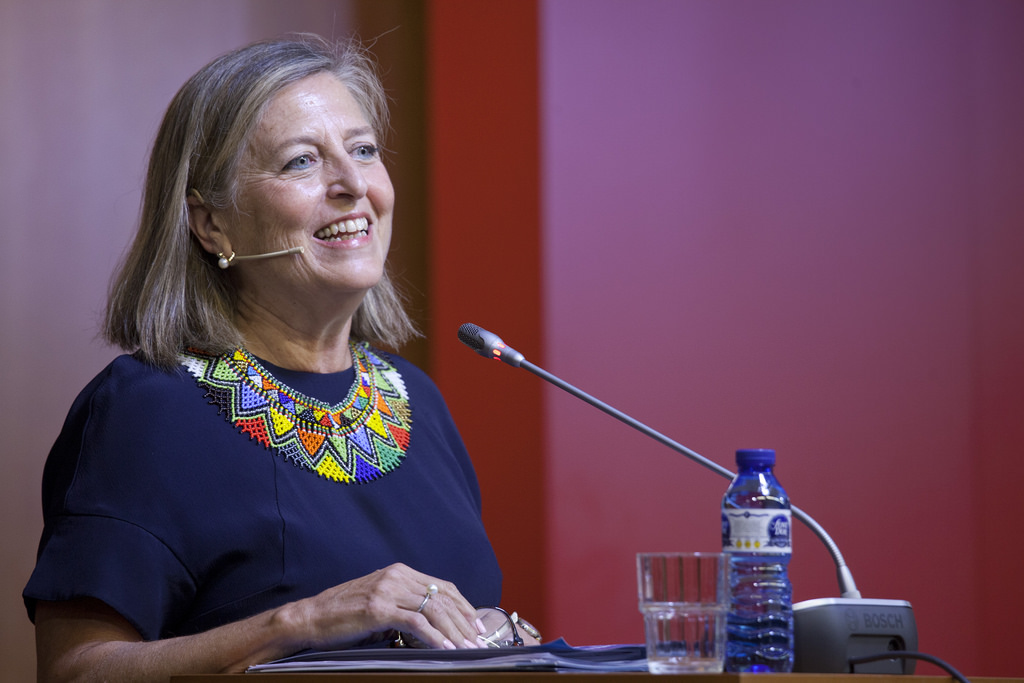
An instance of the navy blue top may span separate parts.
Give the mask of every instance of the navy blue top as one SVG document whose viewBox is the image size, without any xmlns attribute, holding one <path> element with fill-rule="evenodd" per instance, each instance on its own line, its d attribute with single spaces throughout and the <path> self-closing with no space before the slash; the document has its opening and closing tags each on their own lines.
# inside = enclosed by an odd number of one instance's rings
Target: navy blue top
<svg viewBox="0 0 1024 683">
<path fill-rule="evenodd" d="M 408 391 L 412 413 L 411 444 L 400 467 L 369 483 L 343 484 L 316 475 L 239 432 L 205 397 L 205 391 L 184 368 L 165 372 L 128 355 L 117 358 L 80 393 L 46 462 L 43 478 L 44 527 L 35 569 L 23 593 L 30 619 L 37 600 L 58 601 L 84 597 L 98 598 L 126 618 L 148 640 L 201 632 L 319 592 L 397 562 L 453 583 L 476 606 L 500 604 L 501 573 L 482 524 L 478 483 L 468 455 L 438 389 L 424 373 L 404 359 L 384 354 L 400 372 Z M 354 369 L 326 375 L 288 371 L 263 363 L 279 381 L 308 396 L 333 404 L 344 399 L 355 377 Z"/>
</svg>

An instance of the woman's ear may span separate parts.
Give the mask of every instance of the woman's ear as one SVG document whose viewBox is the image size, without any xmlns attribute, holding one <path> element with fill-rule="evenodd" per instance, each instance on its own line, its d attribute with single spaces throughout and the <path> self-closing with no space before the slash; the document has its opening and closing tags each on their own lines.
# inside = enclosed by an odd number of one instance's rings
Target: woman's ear
<svg viewBox="0 0 1024 683">
<path fill-rule="evenodd" d="M 230 241 L 220 227 L 218 219 L 206 204 L 198 190 L 192 189 L 187 196 L 189 229 L 207 252 L 213 254 L 223 254 L 231 252 Z"/>
</svg>

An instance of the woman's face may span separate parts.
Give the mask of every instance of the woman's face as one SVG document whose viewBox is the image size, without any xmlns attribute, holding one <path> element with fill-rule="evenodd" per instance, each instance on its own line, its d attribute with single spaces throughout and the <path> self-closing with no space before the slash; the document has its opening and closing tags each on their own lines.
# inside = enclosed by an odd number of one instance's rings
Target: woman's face
<svg viewBox="0 0 1024 683">
<path fill-rule="evenodd" d="M 238 181 L 237 210 L 222 214 L 223 231 L 237 255 L 250 255 L 299 246 L 305 247 L 303 254 L 239 263 L 231 269 L 241 294 L 272 302 L 267 297 L 288 297 L 284 300 L 309 305 L 345 294 L 361 295 L 381 279 L 390 239 L 395 193 L 380 155 L 377 139 L 361 108 L 343 84 L 331 74 L 321 72 L 290 85 L 273 97 L 249 142 L 249 147 L 242 161 Z"/>
</svg>

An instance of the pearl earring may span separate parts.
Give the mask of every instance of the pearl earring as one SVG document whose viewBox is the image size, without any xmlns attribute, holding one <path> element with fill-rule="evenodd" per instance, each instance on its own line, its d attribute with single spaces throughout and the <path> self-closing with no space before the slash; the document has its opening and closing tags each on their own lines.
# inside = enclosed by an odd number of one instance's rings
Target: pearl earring
<svg viewBox="0 0 1024 683">
<path fill-rule="evenodd" d="M 233 250 L 230 257 L 225 257 L 222 251 L 217 254 L 219 258 L 218 263 L 219 268 L 224 269 L 228 268 L 235 257 L 235 253 Z"/>
</svg>

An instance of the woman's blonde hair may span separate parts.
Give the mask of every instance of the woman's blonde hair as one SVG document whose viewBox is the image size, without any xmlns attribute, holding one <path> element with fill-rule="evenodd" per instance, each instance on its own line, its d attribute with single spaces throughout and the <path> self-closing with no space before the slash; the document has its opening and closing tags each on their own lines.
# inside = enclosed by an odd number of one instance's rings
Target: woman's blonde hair
<svg viewBox="0 0 1024 683">
<path fill-rule="evenodd" d="M 374 63 L 363 47 L 355 43 L 331 44 L 316 36 L 304 35 L 289 39 L 255 43 L 215 59 L 186 82 L 169 105 L 158 132 L 150 158 L 139 225 L 135 238 L 110 286 L 103 334 L 108 341 L 159 366 L 173 366 L 181 350 L 190 347 L 221 354 L 244 343 L 233 322 L 234 294 L 230 278 L 202 248 L 189 229 L 187 195 L 194 189 L 210 207 L 226 208 L 234 205 L 238 170 L 250 136 L 271 99 L 285 86 L 317 73 L 329 72 L 342 81 L 362 108 L 382 145 L 388 126 L 387 100 Z M 368 292 L 353 318 L 351 337 L 396 348 L 417 334 L 386 271 L 381 281 Z"/>
</svg>

